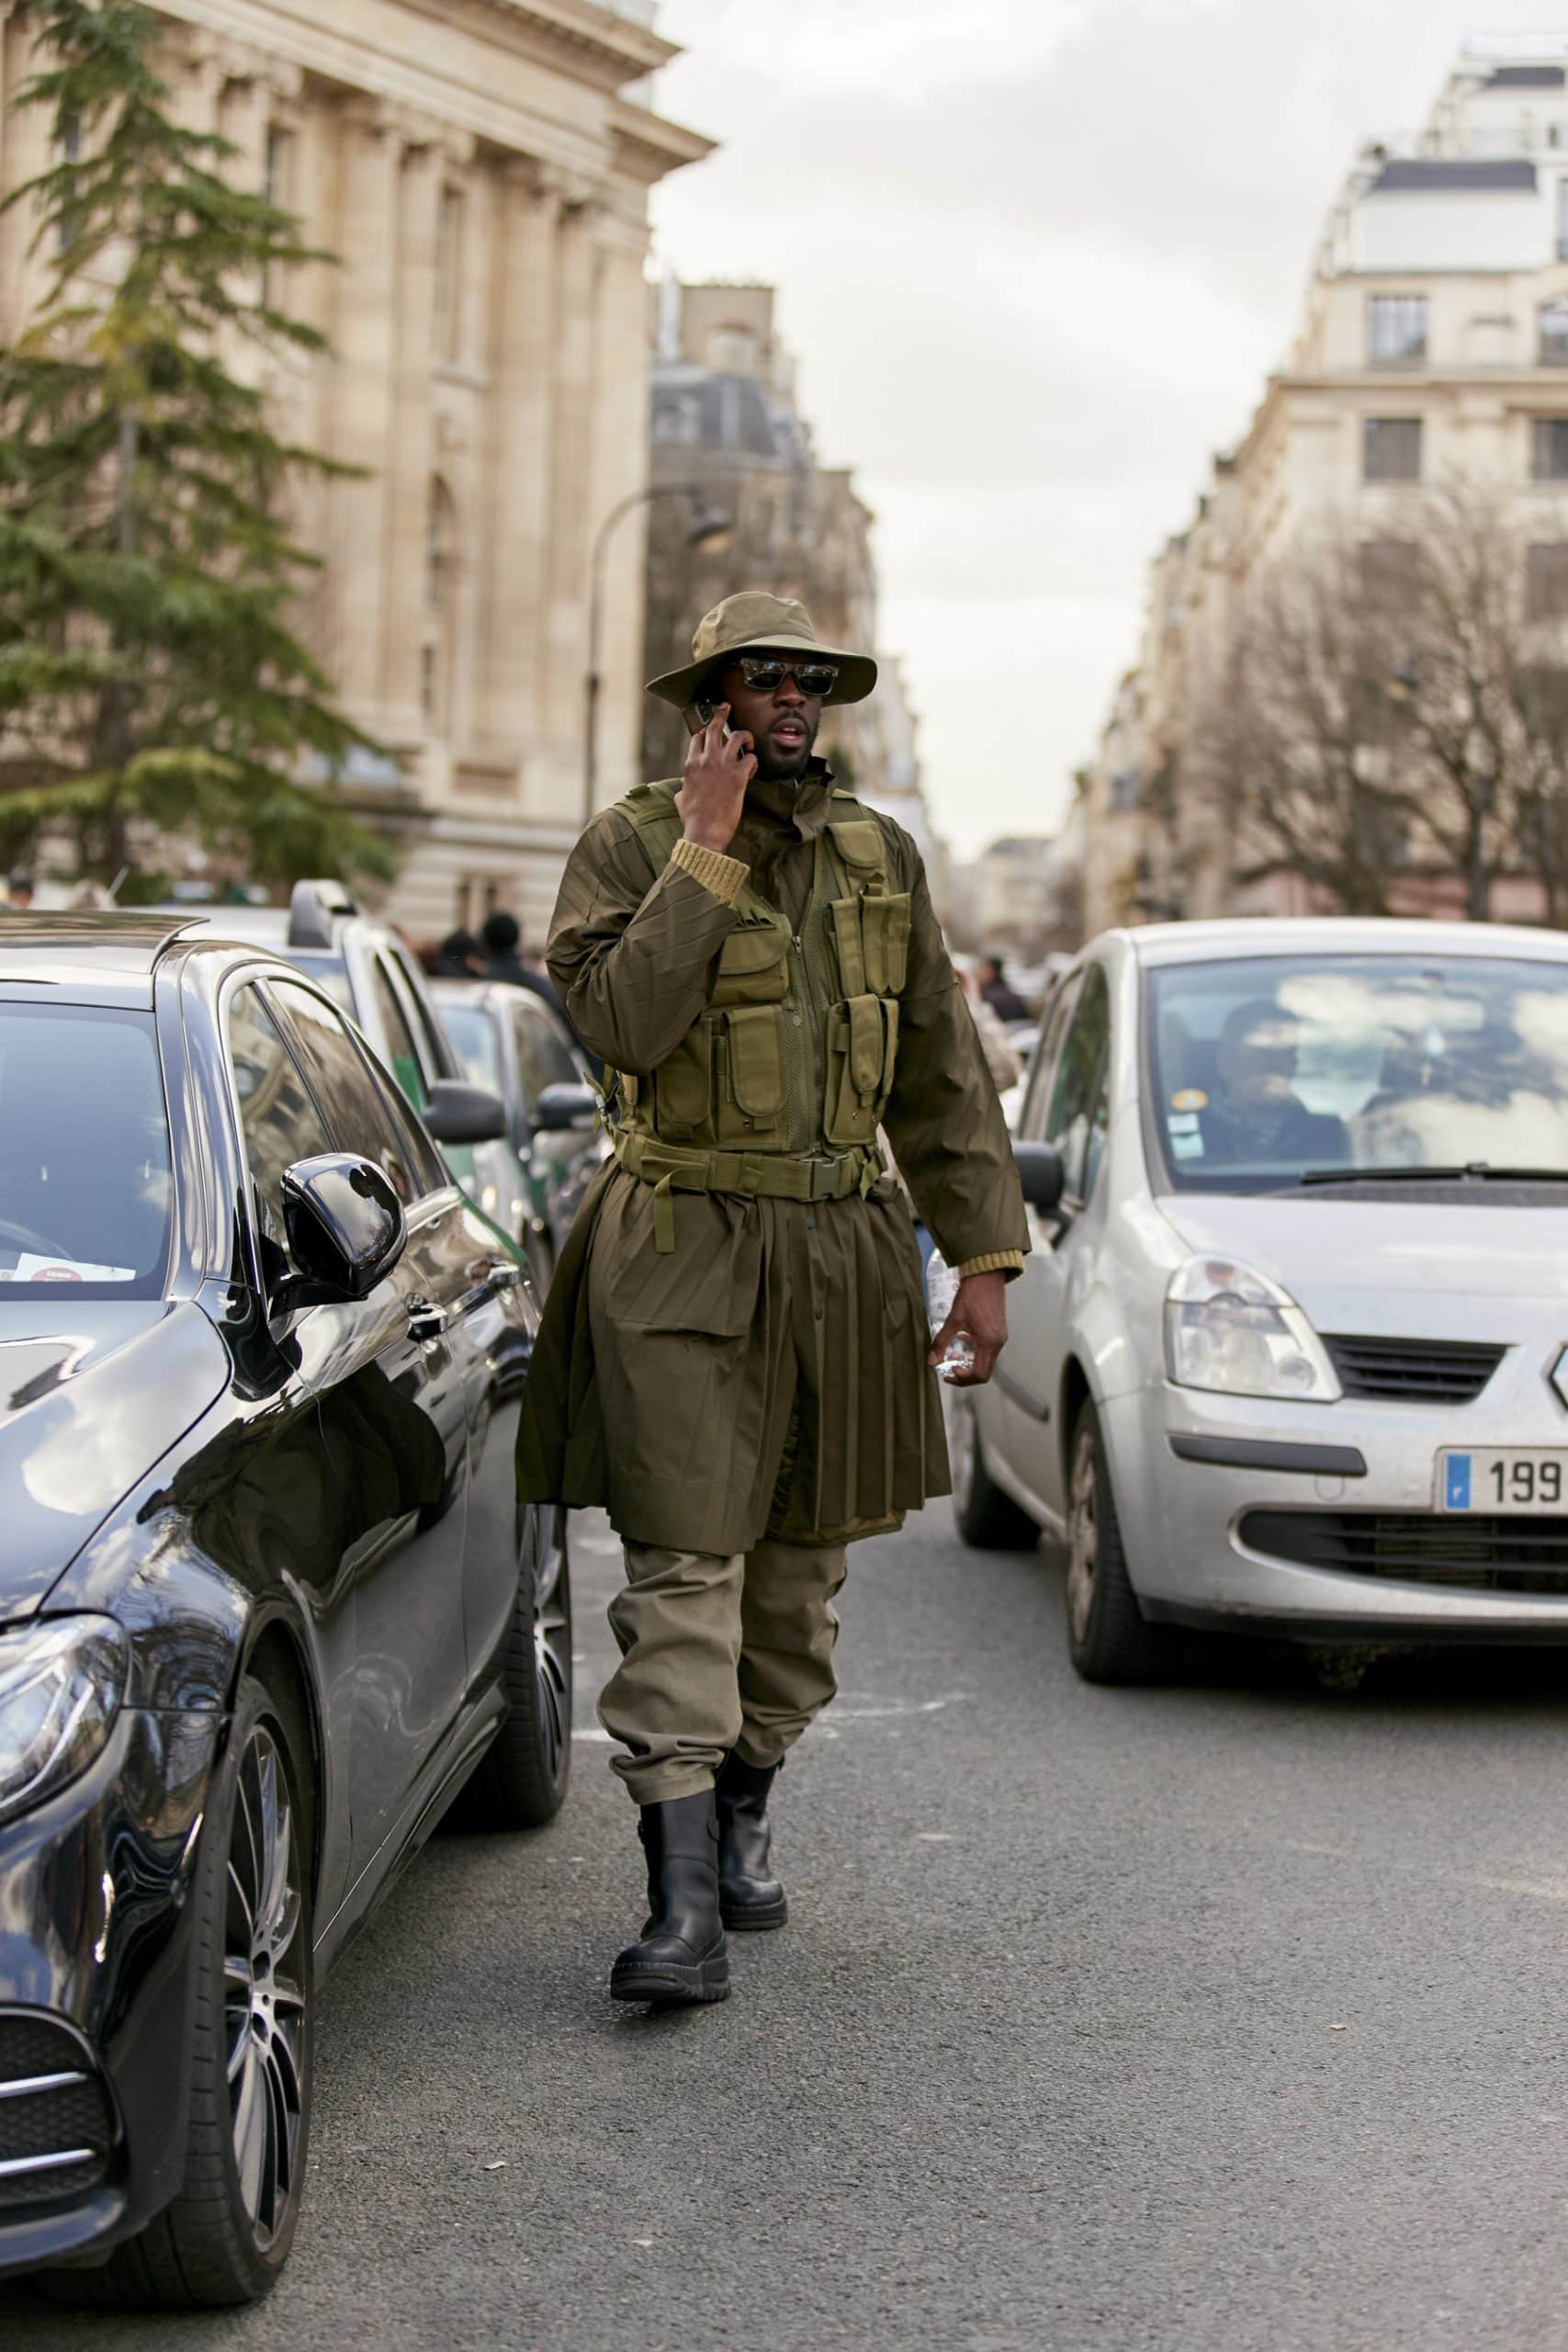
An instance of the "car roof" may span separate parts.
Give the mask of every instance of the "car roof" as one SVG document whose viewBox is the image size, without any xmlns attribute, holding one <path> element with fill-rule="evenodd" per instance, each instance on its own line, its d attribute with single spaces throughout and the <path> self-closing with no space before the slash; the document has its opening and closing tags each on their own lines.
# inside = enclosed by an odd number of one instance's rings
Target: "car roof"
<svg viewBox="0 0 1568 2352">
<path fill-rule="evenodd" d="M 35 910 L 8 911 L 0 917 L 0 986 L 44 987 L 80 1001 L 104 1000 L 151 1006 L 153 971 L 162 953 L 190 928 L 189 916 L 162 911 L 110 909 L 103 910 Z"/>
<path fill-rule="evenodd" d="M 1545 928 L 1424 919 L 1325 916 L 1228 918 L 1149 925 L 1102 934 L 1122 944 L 1145 967 L 1192 961 L 1322 954 L 1403 954 L 1429 957 L 1478 956 L 1568 961 L 1568 934 Z"/>
</svg>

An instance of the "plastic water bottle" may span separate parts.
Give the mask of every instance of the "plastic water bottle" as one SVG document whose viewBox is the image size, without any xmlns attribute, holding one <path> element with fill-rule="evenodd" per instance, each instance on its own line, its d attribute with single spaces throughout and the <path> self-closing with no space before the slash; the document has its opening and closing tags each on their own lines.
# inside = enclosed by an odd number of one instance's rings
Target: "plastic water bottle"
<svg viewBox="0 0 1568 2352">
<path fill-rule="evenodd" d="M 933 1250 L 926 1270 L 926 1287 L 929 1321 L 933 1337 L 942 1329 L 952 1309 L 959 1285 L 959 1276 L 937 1250 Z M 951 1383 L 956 1374 L 973 1370 L 976 1353 L 968 1336 L 961 1334 L 951 1340 L 937 1367 L 939 1376 Z"/>
</svg>

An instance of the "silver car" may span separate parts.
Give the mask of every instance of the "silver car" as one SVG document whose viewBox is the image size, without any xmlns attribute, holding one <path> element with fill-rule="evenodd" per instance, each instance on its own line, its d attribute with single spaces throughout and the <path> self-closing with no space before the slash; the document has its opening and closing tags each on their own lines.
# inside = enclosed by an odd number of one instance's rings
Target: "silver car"
<svg viewBox="0 0 1568 2352">
<path fill-rule="evenodd" d="M 1070 1654 L 1088 1679 L 1124 1681 L 1158 1673 L 1179 1628 L 1289 1634 L 1317 1641 L 1568 1641 L 1568 937 L 1527 928 L 1336 919 L 1190 923 L 1105 933 L 1085 952 L 1055 995 L 1028 1081 L 1017 1137 L 1036 1246 L 1010 1297 L 1010 1340 L 990 1386 L 950 1394 L 955 1493 L 962 1532 L 974 1544 L 1033 1544 L 1043 1527 L 1065 1541 Z"/>
</svg>

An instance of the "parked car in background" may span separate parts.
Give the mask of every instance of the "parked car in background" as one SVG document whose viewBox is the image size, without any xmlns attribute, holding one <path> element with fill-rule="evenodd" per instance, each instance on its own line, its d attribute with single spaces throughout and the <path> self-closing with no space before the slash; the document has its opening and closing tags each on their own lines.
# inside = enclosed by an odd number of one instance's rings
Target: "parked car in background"
<svg viewBox="0 0 1568 2352">
<path fill-rule="evenodd" d="M 428 981 L 416 958 L 394 929 L 365 912 L 343 884 L 329 878 L 297 883 L 288 909 L 185 906 L 170 911 L 201 921 L 224 936 L 244 939 L 287 957 L 350 1012 L 379 1060 L 392 1072 L 415 1110 L 423 1113 L 436 1083 L 462 1079 L 465 1069 L 443 1026 Z M 513 1154 L 500 1135 L 444 1140 L 443 1154 L 464 1192 L 517 1244 L 520 1226 L 511 1213 L 515 1172 Z"/>
<path fill-rule="evenodd" d="M 990 1386 L 952 1396 L 958 1523 L 971 1544 L 1033 1543 L 1043 1527 L 1066 1541 L 1068 1644 L 1079 1672 L 1107 1681 L 1157 1673 L 1176 1628 L 1289 1634 L 1314 1641 L 1568 1641 L 1568 940 L 1557 933 L 1472 924 L 1325 920 L 1189 923 L 1109 933 L 1091 944 L 1055 992 L 1018 1124 L 1021 1154 L 1048 1155 L 1048 1179 L 1035 1182 L 1034 1251 L 1010 1295 L 1010 1340 Z"/>
<path fill-rule="evenodd" d="M 515 1503 L 513 1439 L 537 1318 L 522 1270 L 454 1182 L 427 1131 L 330 998 L 286 961 L 155 915 L 11 915 L 0 927 L 0 2271 L 86 2261 L 72 2298 L 182 2306 L 241 2302 L 266 2291 L 290 2250 L 306 2176 L 321 1980 L 457 1792 L 496 1827 L 542 1823 L 560 1805 L 570 1764 L 571 1614 L 562 1514 Z M 466 1081 L 436 1081 L 428 1114 L 437 1127 L 469 1102 Z"/>
<path fill-rule="evenodd" d="M 506 1106 L 512 1175 L 507 1220 L 527 1251 L 542 1295 L 586 1189 L 608 1148 L 598 1120 L 598 1098 L 582 1055 L 566 1024 L 541 997 L 506 981 L 465 982 L 437 979 L 433 991 L 443 1023 L 472 1082 L 498 1093 Z"/>
</svg>

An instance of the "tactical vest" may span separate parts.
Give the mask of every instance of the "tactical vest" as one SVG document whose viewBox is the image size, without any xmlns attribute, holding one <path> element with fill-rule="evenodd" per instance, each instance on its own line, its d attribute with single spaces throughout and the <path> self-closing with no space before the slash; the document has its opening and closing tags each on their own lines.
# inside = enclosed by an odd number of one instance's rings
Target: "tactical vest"
<svg viewBox="0 0 1568 2352">
<path fill-rule="evenodd" d="M 870 812 L 843 789 L 834 789 L 829 824 L 814 840 L 812 888 L 798 933 L 746 882 L 735 902 L 737 922 L 723 945 L 709 1005 L 650 1078 L 620 1074 L 617 1149 L 634 1166 L 644 1154 L 625 1148 L 634 1137 L 685 1154 L 787 1155 L 871 1153 L 893 1084 L 910 923 L 910 896 L 889 890 L 885 835 Z M 671 789 L 661 784 L 638 786 L 617 805 L 637 831 L 656 878 L 683 831 Z M 706 1189 L 779 1190 L 766 1169 L 758 1182 L 719 1181 L 725 1170 L 708 1176 Z"/>
</svg>

